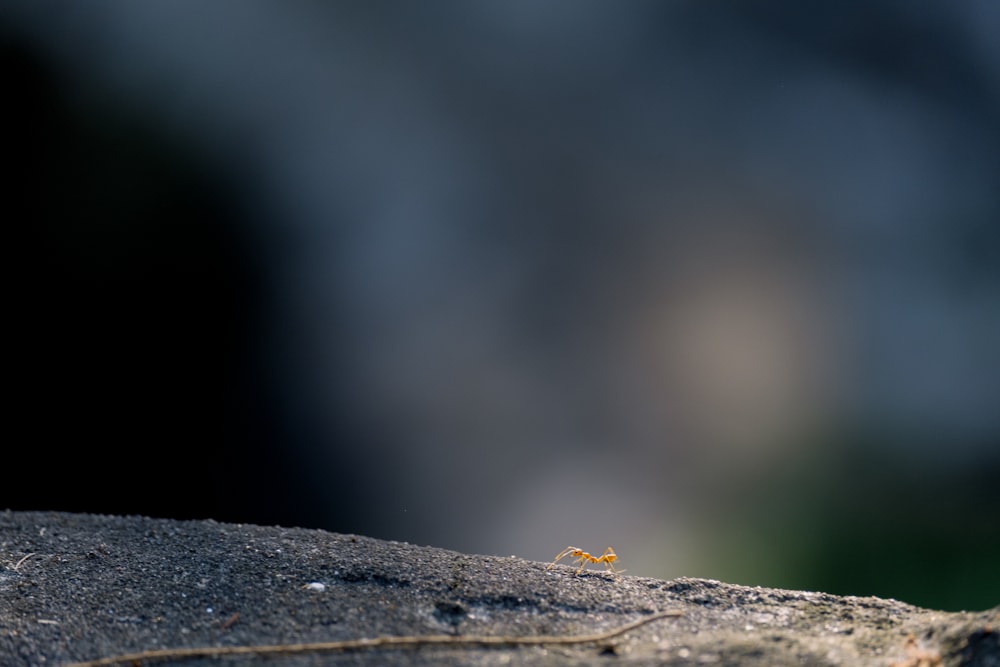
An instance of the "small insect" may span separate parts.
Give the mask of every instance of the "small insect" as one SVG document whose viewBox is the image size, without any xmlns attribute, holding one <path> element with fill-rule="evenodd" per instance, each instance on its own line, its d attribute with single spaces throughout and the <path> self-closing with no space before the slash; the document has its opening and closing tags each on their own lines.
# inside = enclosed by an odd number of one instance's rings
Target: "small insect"
<svg viewBox="0 0 1000 667">
<path fill-rule="evenodd" d="M 574 546 L 569 546 L 559 553 L 551 564 L 545 569 L 550 569 L 564 557 L 571 556 L 579 566 L 574 575 L 578 575 L 586 566 L 589 563 L 604 563 L 607 570 L 617 575 L 625 570 L 616 570 L 613 564 L 618 558 L 612 547 L 608 547 L 601 556 L 595 557 L 588 553 Z"/>
</svg>

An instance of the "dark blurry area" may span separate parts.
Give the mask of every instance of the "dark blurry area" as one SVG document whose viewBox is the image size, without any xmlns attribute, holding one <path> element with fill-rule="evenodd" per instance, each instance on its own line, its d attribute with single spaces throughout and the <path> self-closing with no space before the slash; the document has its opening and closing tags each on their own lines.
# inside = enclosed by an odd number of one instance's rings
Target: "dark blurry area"
<svg viewBox="0 0 1000 667">
<path fill-rule="evenodd" d="M 260 319 L 266 316 L 266 264 L 247 227 L 248 218 L 226 181 L 200 164 L 196 153 L 110 100 L 81 99 L 23 42 L 6 36 L 0 56 L 7 100 L 3 105 L 7 258 L 5 262 L 8 343 L 12 352 L 7 368 L 8 430 L 5 439 L 3 499 L 6 506 L 186 517 L 224 516 L 233 519 L 273 521 L 294 517 L 294 505 L 310 505 L 283 469 L 276 429 L 274 393 L 260 356 Z M 265 486 L 280 491 L 267 499 L 252 490 Z"/>
<path fill-rule="evenodd" d="M 545 561 L 570 543 L 596 553 L 612 544 L 631 575 L 710 577 L 740 583 L 884 596 L 942 609 L 982 609 L 1000 602 L 1000 59 L 1000 6 L 989 2 L 453 2 L 74 2 L 17 0 L 0 6 L 7 318 L 6 426 L 0 458 L 0 508 L 78 511 L 304 526 Z"/>
</svg>

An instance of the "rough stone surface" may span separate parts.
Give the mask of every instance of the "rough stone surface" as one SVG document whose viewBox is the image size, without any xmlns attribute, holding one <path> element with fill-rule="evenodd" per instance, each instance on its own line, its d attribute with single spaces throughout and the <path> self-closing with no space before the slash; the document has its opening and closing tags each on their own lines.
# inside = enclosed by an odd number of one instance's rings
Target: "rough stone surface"
<svg viewBox="0 0 1000 667">
<path fill-rule="evenodd" d="M 656 620 L 615 638 L 585 644 L 501 647 L 421 645 L 303 653 L 162 659 L 154 664 L 201 665 L 239 664 L 284 665 L 502 665 L 870 665 L 908 667 L 967 665 L 1000 667 L 1000 607 L 978 612 L 948 613 L 922 609 L 891 600 L 747 587 L 689 578 L 666 581 L 592 571 L 574 577 L 572 568 L 507 557 L 480 556 L 325 531 L 142 518 L 6 511 L 0 514 L 0 666 L 62 665 L 153 649 L 288 644 L 404 635 L 515 636 L 596 634 L 666 609 L 679 609 L 683 616 Z"/>
</svg>

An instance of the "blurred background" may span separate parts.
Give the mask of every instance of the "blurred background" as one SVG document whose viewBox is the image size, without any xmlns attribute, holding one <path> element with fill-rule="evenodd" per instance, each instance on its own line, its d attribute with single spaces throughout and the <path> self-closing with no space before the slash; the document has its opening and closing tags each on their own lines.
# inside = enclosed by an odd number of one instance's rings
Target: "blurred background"
<svg viewBox="0 0 1000 667">
<path fill-rule="evenodd" d="M 3 75 L 6 385 L 0 508 L 132 514 L 314 527 L 481 553 L 548 561 L 568 543 L 597 554 L 612 544 L 631 575 L 698 576 L 738 583 L 889 597 L 941 609 L 983 609 L 1000 603 L 1000 7 L 996 2 L 756 2 L 536 0 L 406 2 L 6 0 L 0 6 L 0 66 Z"/>
</svg>

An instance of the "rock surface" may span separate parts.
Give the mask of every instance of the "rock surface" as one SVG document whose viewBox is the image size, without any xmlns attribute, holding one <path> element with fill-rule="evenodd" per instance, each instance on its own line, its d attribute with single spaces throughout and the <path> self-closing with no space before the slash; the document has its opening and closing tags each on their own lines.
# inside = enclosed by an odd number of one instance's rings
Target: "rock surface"
<svg viewBox="0 0 1000 667">
<path fill-rule="evenodd" d="M 946 613 L 917 608 L 897 601 L 749 587 L 685 578 L 667 581 L 588 571 L 575 577 L 573 568 L 517 559 L 474 555 L 325 531 L 141 518 L 8 511 L 0 513 L 0 664 L 5 666 L 133 663 L 135 656 L 113 663 L 113 657 L 150 651 L 141 660 L 150 664 L 383 665 L 614 665 L 870 665 L 904 667 L 968 665 L 1000 667 L 1000 607 L 973 613 Z M 620 635 L 570 643 L 569 637 L 600 634 L 669 609 L 681 615 L 657 618 Z M 488 645 L 476 637 L 534 637 L 546 635 L 552 642 Z M 381 636 L 414 637 L 397 645 L 328 644 Z M 284 646 L 324 642 L 320 650 L 294 651 Z M 271 645 L 268 653 L 235 647 Z M 170 653 L 185 648 L 205 651 Z"/>
</svg>

